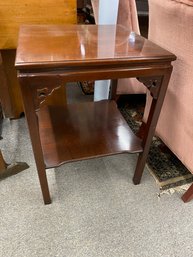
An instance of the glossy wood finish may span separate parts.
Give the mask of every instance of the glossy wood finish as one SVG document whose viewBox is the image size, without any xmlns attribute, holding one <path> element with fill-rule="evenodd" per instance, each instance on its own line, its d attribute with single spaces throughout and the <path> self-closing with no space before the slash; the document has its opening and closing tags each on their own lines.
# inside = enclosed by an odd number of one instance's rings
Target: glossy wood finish
<svg viewBox="0 0 193 257">
<path fill-rule="evenodd" d="M 87 26 L 83 25 L 45 26 L 46 25 L 38 26 L 33 25 L 31 26 L 21 26 L 17 54 L 16 67 L 24 69 L 30 68 L 50 68 L 76 66 L 95 65 L 115 64 L 130 65 L 134 63 L 142 65 L 143 63 L 152 62 L 170 61 L 173 59 L 173 55 L 169 52 L 156 45 L 144 38 L 138 35 L 124 27 L 111 25 L 100 25 L 102 26 L 91 25 Z"/>
<path fill-rule="evenodd" d="M 138 35 L 132 33 L 124 27 L 107 25 L 100 26 L 94 25 L 70 25 L 68 26 L 23 26 L 20 31 L 16 62 L 22 92 L 26 115 L 39 177 L 44 200 L 46 204 L 51 202 L 45 168 L 57 166 L 67 161 L 90 158 L 123 152 L 138 152 L 139 156 L 133 180 L 135 184 L 140 183 L 141 178 L 151 142 L 162 105 L 172 69 L 171 62 L 176 58 L 172 54 Z M 126 77 L 138 77 L 152 94 L 153 100 L 148 121 L 144 128 L 144 133 L 140 133 L 141 139 L 133 135 L 117 109 L 114 102 L 102 101 L 96 103 L 65 106 L 61 104 L 53 106 L 46 104 L 47 99 L 51 98 L 55 91 L 68 81 L 75 81 L 113 79 L 111 97 L 115 97 L 116 85 L 116 79 Z"/>
<path fill-rule="evenodd" d="M 125 152 L 133 153 L 142 152 L 141 140 L 135 136 L 118 110 L 114 101 L 101 101 L 103 102 L 75 104 L 68 105 L 64 108 L 60 106 L 46 106 L 40 109 L 37 114 L 39 119 L 39 128 L 42 147 L 46 168 L 56 167 L 66 162 L 74 160 L 78 160 L 91 158 Z"/>
</svg>

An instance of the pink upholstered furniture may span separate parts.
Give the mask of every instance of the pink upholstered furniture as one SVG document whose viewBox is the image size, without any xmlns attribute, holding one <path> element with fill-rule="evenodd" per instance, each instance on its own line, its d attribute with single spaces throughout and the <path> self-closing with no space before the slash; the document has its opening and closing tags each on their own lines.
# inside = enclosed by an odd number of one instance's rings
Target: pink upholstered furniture
<svg viewBox="0 0 193 257">
<path fill-rule="evenodd" d="M 175 54 L 177 56 L 177 60 L 173 64 L 173 72 L 166 95 L 160 117 L 156 129 L 156 133 L 163 141 L 175 154 L 189 170 L 193 173 L 193 91 L 193 0 L 149 0 L 149 39 Z M 185 194 L 182 199 L 186 202 L 193 198 L 193 185 Z M 147 116 L 151 100 L 151 98 L 148 94 L 144 118 L 145 121 Z"/>
<path fill-rule="evenodd" d="M 117 23 L 125 26 L 129 28 L 133 31 L 139 34 L 140 34 L 138 20 L 136 6 L 135 0 L 119 0 L 119 7 Z M 134 78 L 129 78 L 131 79 L 126 78 L 128 79 L 120 79 L 118 80 L 117 91 L 117 95 L 126 94 L 133 94 L 146 93 L 146 90 L 144 86 Z M 98 23 L 98 14 L 99 0 L 91 0 L 92 5 L 94 13 L 96 24 Z"/>
</svg>

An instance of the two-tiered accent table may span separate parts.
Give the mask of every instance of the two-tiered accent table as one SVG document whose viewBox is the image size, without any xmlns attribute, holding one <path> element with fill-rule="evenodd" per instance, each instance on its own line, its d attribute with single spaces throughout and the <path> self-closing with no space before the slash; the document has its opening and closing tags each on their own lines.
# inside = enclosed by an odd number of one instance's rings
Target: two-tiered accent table
<svg viewBox="0 0 193 257">
<path fill-rule="evenodd" d="M 132 153 L 139 153 L 137 164 L 133 180 L 135 185 L 140 182 L 149 149 L 166 91 L 172 69 L 171 62 L 176 59 L 174 55 L 140 36 L 121 26 L 101 25 L 31 25 L 21 26 L 16 59 L 16 66 L 21 87 L 25 111 L 41 187 L 45 204 L 51 203 L 46 174 L 46 169 L 58 166 L 67 162 L 127 152 Z M 137 77 L 147 88 L 151 93 L 153 99 L 148 120 L 141 137 L 135 136 L 118 110 L 116 104 L 113 100 L 105 100 L 97 102 L 74 104 L 49 104 L 49 100 L 54 94 L 55 89 L 65 85 L 65 83 L 79 81 L 109 79 L 113 79 L 111 99 L 115 96 L 117 78 Z"/>
</svg>

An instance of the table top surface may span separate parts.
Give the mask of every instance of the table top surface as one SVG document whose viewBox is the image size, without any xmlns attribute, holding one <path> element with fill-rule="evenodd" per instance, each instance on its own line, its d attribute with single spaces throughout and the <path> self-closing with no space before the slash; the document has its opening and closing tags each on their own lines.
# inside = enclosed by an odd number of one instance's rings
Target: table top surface
<svg viewBox="0 0 193 257">
<path fill-rule="evenodd" d="M 24 68 L 53 67 L 79 66 L 87 64 L 102 64 L 117 62 L 115 63 L 142 62 L 146 62 L 150 60 L 159 61 L 170 61 L 175 60 L 175 56 L 171 53 L 158 46 L 150 41 L 120 25 L 25 25 L 20 28 L 17 52 L 15 65 L 17 69 Z"/>
</svg>

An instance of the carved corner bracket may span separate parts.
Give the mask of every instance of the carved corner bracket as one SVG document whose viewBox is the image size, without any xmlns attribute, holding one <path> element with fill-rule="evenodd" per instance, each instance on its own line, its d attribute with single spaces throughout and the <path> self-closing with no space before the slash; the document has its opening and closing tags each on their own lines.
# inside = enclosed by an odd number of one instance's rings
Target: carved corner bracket
<svg viewBox="0 0 193 257">
<path fill-rule="evenodd" d="M 40 106 L 45 102 L 46 98 L 52 94 L 53 92 L 59 88 L 61 87 L 59 86 L 52 86 L 51 88 L 49 84 L 49 87 L 36 88 L 33 93 L 34 99 L 35 109 L 36 111 L 39 110 Z"/>
<path fill-rule="evenodd" d="M 147 88 L 150 92 L 151 96 L 155 99 L 159 98 L 158 97 L 160 86 L 162 82 L 162 76 L 157 76 L 155 77 L 143 77 L 137 78 L 138 80 L 139 81 L 143 83 Z"/>
</svg>

